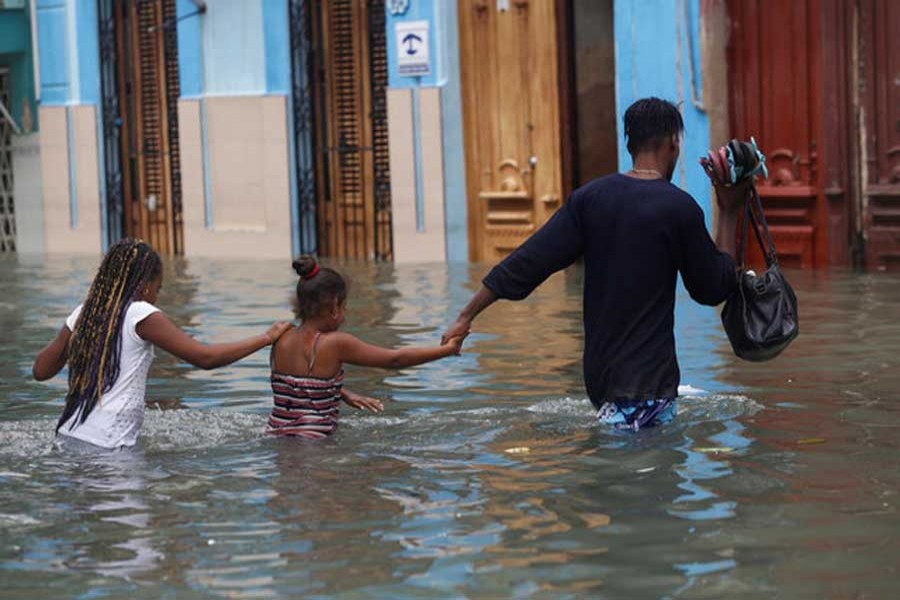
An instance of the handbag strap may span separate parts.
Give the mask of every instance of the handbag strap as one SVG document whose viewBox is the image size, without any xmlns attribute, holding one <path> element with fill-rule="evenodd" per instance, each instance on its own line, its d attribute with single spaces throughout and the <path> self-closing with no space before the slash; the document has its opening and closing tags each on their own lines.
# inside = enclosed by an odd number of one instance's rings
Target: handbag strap
<svg viewBox="0 0 900 600">
<path fill-rule="evenodd" d="M 739 262 L 741 272 L 746 271 L 745 251 L 748 235 L 748 224 L 749 216 L 748 212 L 749 208 L 747 199 L 745 198 L 744 214 L 741 220 L 741 233 L 738 242 L 738 264 Z"/>
<path fill-rule="evenodd" d="M 753 185 L 751 189 L 751 198 L 755 206 L 755 211 L 751 211 L 751 216 L 755 232 L 758 242 L 766 260 L 767 268 L 778 263 L 777 255 L 775 246 L 765 218 L 763 207 L 756 187 Z M 760 234 L 760 228 L 765 238 L 765 245 Z"/>
<path fill-rule="evenodd" d="M 745 270 L 746 246 L 749 237 L 748 226 L 752 224 L 754 234 L 765 258 L 767 268 L 777 263 L 777 256 L 774 244 L 767 224 L 759 195 L 754 183 L 748 192 L 748 197 L 745 201 L 745 212 L 742 224 L 742 231 L 738 249 L 738 260 L 742 270 Z M 765 235 L 765 243 L 762 236 Z"/>
</svg>

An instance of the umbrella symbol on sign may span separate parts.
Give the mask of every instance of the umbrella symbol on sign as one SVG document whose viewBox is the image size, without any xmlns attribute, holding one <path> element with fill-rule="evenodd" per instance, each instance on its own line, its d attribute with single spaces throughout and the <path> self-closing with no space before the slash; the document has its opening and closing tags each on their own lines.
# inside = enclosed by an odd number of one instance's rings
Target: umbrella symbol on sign
<svg viewBox="0 0 900 600">
<path fill-rule="evenodd" d="M 419 50 L 417 46 L 422 42 L 422 38 L 416 34 L 412 33 L 408 33 L 402 40 L 402 43 L 407 44 L 406 49 L 406 55 L 415 55 Z"/>
</svg>

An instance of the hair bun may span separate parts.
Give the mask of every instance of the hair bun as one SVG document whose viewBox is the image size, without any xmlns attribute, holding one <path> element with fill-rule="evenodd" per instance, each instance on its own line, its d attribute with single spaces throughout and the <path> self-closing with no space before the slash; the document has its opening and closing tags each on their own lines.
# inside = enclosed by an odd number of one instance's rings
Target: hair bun
<svg viewBox="0 0 900 600">
<path fill-rule="evenodd" d="M 302 279 L 306 279 L 317 270 L 317 261 L 311 255 L 303 255 L 293 261 L 292 265 L 295 271 Z"/>
</svg>

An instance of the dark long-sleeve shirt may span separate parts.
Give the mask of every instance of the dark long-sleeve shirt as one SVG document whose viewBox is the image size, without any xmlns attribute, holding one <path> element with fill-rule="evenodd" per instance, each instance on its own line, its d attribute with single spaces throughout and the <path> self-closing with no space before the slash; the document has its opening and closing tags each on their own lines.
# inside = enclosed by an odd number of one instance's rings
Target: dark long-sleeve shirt
<svg viewBox="0 0 900 600">
<path fill-rule="evenodd" d="M 549 221 L 487 275 L 483 283 L 501 299 L 522 300 L 553 273 L 584 257 L 583 315 L 585 336 L 583 365 L 586 388 L 593 403 L 598 407 L 605 401 L 641 400 L 676 397 L 680 376 L 675 350 L 674 327 L 675 287 L 679 271 L 690 295 L 701 304 L 716 305 L 724 301 L 736 287 L 735 265 L 731 256 L 718 250 L 707 231 L 702 210 L 691 196 L 663 179 L 643 180 L 617 174 L 598 179 L 577 190 Z"/>
</svg>

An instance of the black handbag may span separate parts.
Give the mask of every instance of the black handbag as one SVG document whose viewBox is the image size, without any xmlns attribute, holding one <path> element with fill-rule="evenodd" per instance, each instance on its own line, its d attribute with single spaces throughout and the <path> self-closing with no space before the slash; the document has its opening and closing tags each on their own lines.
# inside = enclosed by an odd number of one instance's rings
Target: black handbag
<svg viewBox="0 0 900 600">
<path fill-rule="evenodd" d="M 739 358 L 756 362 L 770 360 L 782 352 L 797 336 L 799 332 L 797 301 L 795 294 L 778 265 L 775 247 L 768 229 L 756 187 L 752 184 L 745 206 L 741 237 L 738 244 L 738 259 L 740 266 L 738 289 L 727 301 L 721 315 L 722 322 L 735 353 Z M 748 240 L 748 226 L 752 226 L 765 258 L 767 269 L 761 276 L 746 269 L 745 251 Z"/>
</svg>

